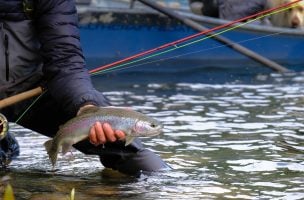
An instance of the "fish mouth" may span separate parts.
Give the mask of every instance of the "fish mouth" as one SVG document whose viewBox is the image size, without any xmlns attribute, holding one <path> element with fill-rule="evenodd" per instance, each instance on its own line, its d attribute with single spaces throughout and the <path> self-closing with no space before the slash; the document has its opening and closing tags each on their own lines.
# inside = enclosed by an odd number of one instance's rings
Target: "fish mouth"
<svg viewBox="0 0 304 200">
<path fill-rule="evenodd" d="M 160 134 L 162 132 L 163 126 L 164 125 L 160 125 L 156 127 L 157 128 L 154 128 L 152 132 L 151 131 L 149 135 L 152 136 L 154 136 Z"/>
</svg>

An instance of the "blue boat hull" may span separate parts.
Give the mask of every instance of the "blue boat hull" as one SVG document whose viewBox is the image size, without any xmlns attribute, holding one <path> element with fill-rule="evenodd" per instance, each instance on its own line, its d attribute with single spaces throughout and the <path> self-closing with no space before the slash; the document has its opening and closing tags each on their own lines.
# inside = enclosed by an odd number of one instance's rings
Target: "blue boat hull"
<svg viewBox="0 0 304 200">
<path fill-rule="evenodd" d="M 82 45 L 89 69 L 93 69 L 122 59 L 133 55 L 194 34 L 197 32 L 175 20 L 154 12 L 149 13 L 145 12 L 136 12 L 132 9 L 123 11 L 117 11 L 97 10 L 95 9 L 80 13 L 80 32 Z M 170 73 L 183 72 L 185 73 L 205 69 L 211 70 L 215 71 L 219 69 L 229 69 L 249 71 L 252 73 L 263 72 L 270 72 L 270 69 L 218 42 L 210 38 L 200 42 L 160 55 L 135 63 L 128 65 L 129 68 L 122 71 L 131 72 L 166 72 Z M 259 25 L 246 25 L 246 26 L 221 34 L 225 37 L 246 47 L 251 50 L 284 66 L 292 70 L 301 71 L 304 66 L 304 58 L 303 54 L 304 46 L 304 33 L 298 30 L 294 30 L 275 28 Z M 207 27 L 214 27 L 227 23 L 227 21 L 189 14 L 185 17 L 189 17 Z"/>
</svg>

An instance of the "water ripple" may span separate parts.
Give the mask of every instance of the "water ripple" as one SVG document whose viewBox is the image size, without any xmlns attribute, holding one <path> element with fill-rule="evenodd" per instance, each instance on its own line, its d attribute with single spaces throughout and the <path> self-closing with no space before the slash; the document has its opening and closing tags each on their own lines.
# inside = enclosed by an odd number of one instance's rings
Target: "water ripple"
<svg viewBox="0 0 304 200">
<path fill-rule="evenodd" d="M 146 199 L 304 199 L 304 164 L 303 160 L 304 126 L 303 74 L 289 74 L 285 75 L 273 74 L 268 77 L 272 82 L 254 84 L 235 84 L 151 83 L 147 85 L 142 84 L 124 83 L 121 87 L 128 91 L 105 91 L 105 95 L 110 99 L 113 105 L 126 106 L 142 112 L 159 119 L 165 126 L 163 133 L 155 138 L 142 138 L 145 146 L 160 155 L 173 169 L 169 171 L 154 174 L 147 176 L 143 175 L 138 179 L 127 178 L 111 171 L 108 175 L 96 156 L 88 156 L 76 151 L 73 152 L 73 156 L 60 156 L 58 163 L 58 170 L 53 176 L 49 171 L 51 167 L 43 146 L 47 138 L 18 126 L 13 128 L 21 147 L 21 156 L 11 164 L 11 169 L 20 173 L 19 183 L 15 187 L 17 192 L 26 191 L 30 196 L 32 189 L 27 182 L 35 185 L 35 191 L 48 194 L 55 192 L 70 191 L 69 185 L 75 186 L 80 199 Z M 35 171 L 38 177 L 42 185 L 37 185 L 32 179 Z M 56 185 L 50 193 L 42 183 Z M 64 185 L 62 190 L 58 185 Z"/>
</svg>

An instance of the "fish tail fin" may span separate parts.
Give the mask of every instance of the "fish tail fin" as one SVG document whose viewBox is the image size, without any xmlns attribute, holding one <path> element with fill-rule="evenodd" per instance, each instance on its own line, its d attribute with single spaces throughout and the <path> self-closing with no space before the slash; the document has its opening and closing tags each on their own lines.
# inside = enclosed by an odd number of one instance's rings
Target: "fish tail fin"
<svg viewBox="0 0 304 200">
<path fill-rule="evenodd" d="M 57 158 L 58 150 L 54 148 L 53 147 L 53 139 L 46 141 L 44 144 L 45 147 L 51 161 L 53 167 L 54 167 L 57 160 Z"/>
</svg>

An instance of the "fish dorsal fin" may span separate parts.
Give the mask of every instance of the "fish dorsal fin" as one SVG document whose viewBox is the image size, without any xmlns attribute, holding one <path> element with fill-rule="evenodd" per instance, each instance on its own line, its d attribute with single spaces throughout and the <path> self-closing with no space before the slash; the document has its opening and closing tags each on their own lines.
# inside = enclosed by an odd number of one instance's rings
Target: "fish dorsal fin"
<svg viewBox="0 0 304 200">
<path fill-rule="evenodd" d="M 84 115 L 85 114 L 92 113 L 96 112 L 100 110 L 100 108 L 95 106 L 89 106 L 91 107 L 86 107 L 82 108 L 78 116 Z"/>
</svg>

